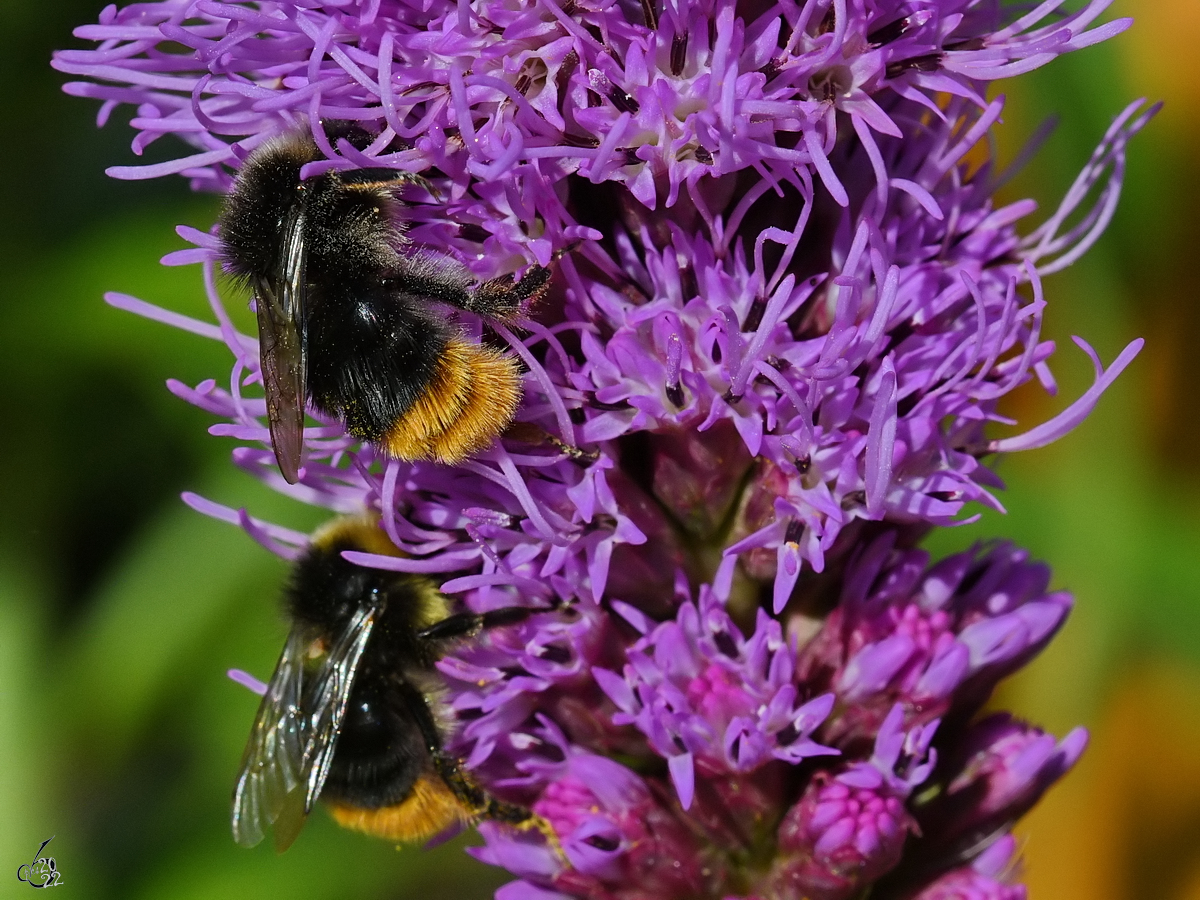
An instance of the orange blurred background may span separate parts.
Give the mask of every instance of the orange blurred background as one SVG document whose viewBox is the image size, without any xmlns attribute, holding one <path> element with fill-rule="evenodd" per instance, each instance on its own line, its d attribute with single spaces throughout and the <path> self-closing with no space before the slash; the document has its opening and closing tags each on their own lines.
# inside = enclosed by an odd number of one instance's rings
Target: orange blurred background
<svg viewBox="0 0 1200 900">
<path fill-rule="evenodd" d="M 998 86 L 1010 98 L 999 140 L 999 157 L 1010 158 L 1046 114 L 1058 113 L 1063 123 L 1027 171 L 1003 192 L 1007 200 L 1029 195 L 1051 209 L 1113 114 L 1135 96 L 1166 101 L 1162 111 L 1132 143 L 1122 205 L 1107 235 L 1080 263 L 1046 282 L 1049 332 L 1059 342 L 1061 397 L 1076 396 L 1088 380 L 1087 366 L 1067 338 L 1074 333 L 1094 341 L 1107 363 L 1132 336 L 1145 336 L 1146 349 L 1085 425 L 1061 443 L 1003 461 L 1008 516 L 988 516 L 981 525 L 936 537 L 938 546 L 957 547 L 981 535 L 1005 534 L 1025 544 L 1055 568 L 1055 583 L 1076 593 L 1077 608 L 1063 632 L 1039 661 L 1004 686 L 992 705 L 1010 708 L 1061 735 L 1080 722 L 1091 729 L 1092 743 L 1077 768 L 1018 827 L 1030 897 L 1042 900 L 1200 900 L 1200 306 L 1194 264 L 1200 244 L 1200 51 L 1200 2 L 1180 0 L 1145 3 L 1117 0 L 1109 14 L 1135 17 L 1133 29 L 1110 41 Z M 1060 406 L 1029 390 L 1007 411 L 1025 422 L 1040 421 Z"/>
</svg>

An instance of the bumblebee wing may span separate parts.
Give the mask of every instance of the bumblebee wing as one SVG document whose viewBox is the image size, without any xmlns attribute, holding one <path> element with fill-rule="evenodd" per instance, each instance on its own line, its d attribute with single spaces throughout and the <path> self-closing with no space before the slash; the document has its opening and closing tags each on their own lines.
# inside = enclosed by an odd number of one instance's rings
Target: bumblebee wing
<svg viewBox="0 0 1200 900">
<path fill-rule="evenodd" d="M 262 378 L 266 396 L 268 421 L 274 452 L 283 477 L 289 483 L 297 482 L 302 453 L 306 394 L 307 349 L 305 309 L 306 303 L 306 284 L 304 276 L 307 252 L 305 237 L 305 216 L 302 208 L 295 207 L 289 211 L 282 232 L 282 249 L 278 268 L 272 277 L 255 279 L 255 289 Z"/>
<path fill-rule="evenodd" d="M 232 829 L 235 841 L 242 846 L 252 847 L 262 840 L 267 826 L 277 821 L 288 805 L 303 807 L 301 785 L 306 722 L 302 712 L 303 663 L 306 652 L 315 636 L 309 629 L 294 628 L 289 636 L 258 710 L 244 753 L 233 796 Z"/>
<path fill-rule="evenodd" d="M 305 814 L 311 810 L 327 778 L 358 666 L 383 605 L 362 605 L 330 648 L 319 673 L 305 687 L 302 703 L 304 709 L 310 711 L 303 757 L 304 803 Z"/>
</svg>

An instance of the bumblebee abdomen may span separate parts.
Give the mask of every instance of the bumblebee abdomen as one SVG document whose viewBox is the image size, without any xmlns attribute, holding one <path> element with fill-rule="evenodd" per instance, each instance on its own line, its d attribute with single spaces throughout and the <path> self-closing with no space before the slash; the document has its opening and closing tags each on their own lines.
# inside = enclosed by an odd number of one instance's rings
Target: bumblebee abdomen
<svg viewBox="0 0 1200 900">
<path fill-rule="evenodd" d="M 471 822 L 477 817 L 468 810 L 442 780 L 434 776 L 424 776 L 415 782 L 409 795 L 401 802 L 391 806 L 369 809 L 332 801 L 326 803 L 336 823 L 344 827 L 395 842 L 414 842 L 427 840 L 454 824 Z"/>
<path fill-rule="evenodd" d="M 397 804 L 408 798 L 418 780 L 432 769 L 432 759 L 417 715 L 429 716 L 427 711 L 410 709 L 406 695 L 413 691 L 376 658 L 361 667 L 352 690 L 323 793 L 325 799 L 367 809 L 376 809 Z"/>
<path fill-rule="evenodd" d="M 395 419 L 380 441 L 386 453 L 402 459 L 431 459 L 447 464 L 456 464 L 488 446 L 513 419 L 521 399 L 521 375 L 515 359 L 489 347 L 454 338 L 447 342 L 425 391 L 403 414 Z"/>
<path fill-rule="evenodd" d="M 309 356 L 308 389 L 315 405 L 328 414 L 343 418 L 350 434 L 365 441 L 378 443 L 399 418 L 418 402 L 438 370 L 439 359 L 451 333 L 450 326 L 409 305 L 379 285 L 365 284 L 314 303 L 308 331 Z"/>
</svg>

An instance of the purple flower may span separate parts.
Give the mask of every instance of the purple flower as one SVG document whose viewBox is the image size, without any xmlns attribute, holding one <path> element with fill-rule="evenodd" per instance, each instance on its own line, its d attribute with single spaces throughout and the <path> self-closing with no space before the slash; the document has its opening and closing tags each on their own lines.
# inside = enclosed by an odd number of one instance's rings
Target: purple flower
<svg viewBox="0 0 1200 900">
<path fill-rule="evenodd" d="M 480 827 L 489 844 L 474 853 L 482 860 L 503 866 L 524 880 L 505 887 L 499 895 L 507 898 L 569 896 L 616 896 L 630 898 L 687 898 L 709 893 L 724 877 L 724 863 L 688 826 L 675 805 L 639 776 L 613 760 L 572 748 L 560 730 L 547 723 L 539 729 L 545 741 L 526 759 L 526 767 L 538 768 L 549 783 L 533 807 L 558 836 L 562 848 L 558 854 L 543 845 L 531 844 L 520 834 L 488 824 Z M 551 749 L 551 760 L 544 756 Z"/>
<path fill-rule="evenodd" d="M 902 704 L 908 724 L 928 722 L 955 708 L 959 716 L 970 715 L 987 699 L 996 683 L 1040 652 L 1064 621 L 1073 601 L 1065 592 L 1047 593 L 1051 573 L 1045 565 L 1030 561 L 1026 552 L 1004 543 L 952 556 L 927 569 L 928 554 L 918 550 L 895 551 L 896 533 L 888 532 L 876 539 L 848 564 L 840 598 L 814 639 L 803 648 L 798 666 L 802 680 L 816 689 L 834 690 L 844 711 L 835 723 L 819 732 L 822 739 L 840 748 L 871 739 L 896 702 Z"/>
<path fill-rule="evenodd" d="M 940 776 L 945 787 L 921 806 L 920 814 L 925 826 L 925 842 L 947 846 L 946 852 L 954 852 L 969 858 L 979 842 L 990 842 L 997 833 L 1005 831 L 1037 802 L 1048 787 L 1064 775 L 1080 757 L 1087 744 L 1087 732 L 1077 727 L 1061 742 L 1037 728 L 1015 720 L 1006 713 L 993 715 L 969 727 L 958 741 Z"/>
<path fill-rule="evenodd" d="M 837 753 L 812 741 L 809 736 L 828 715 L 835 698 L 829 693 L 806 701 L 798 695 L 791 649 L 784 640 L 780 624 L 760 608 L 753 637 L 745 639 L 711 589 L 703 587 L 698 605 L 685 599 L 675 619 L 653 627 L 643 614 L 623 603 L 617 608 L 645 635 L 627 649 L 623 677 L 600 667 L 593 668 L 594 678 L 620 711 L 611 718 L 615 725 L 633 724 L 645 735 L 651 748 L 666 760 L 683 809 L 692 805 L 697 767 L 703 776 L 716 779 L 727 773 L 749 773 L 773 759 L 795 764 L 808 757 Z"/>
<path fill-rule="evenodd" d="M 903 710 L 897 705 L 882 724 L 871 759 L 815 774 L 798 803 L 787 812 L 778 834 L 780 856 L 772 896 L 832 900 L 846 899 L 894 868 L 900 860 L 908 833 L 920 831 L 905 805 L 914 788 L 926 780 L 937 758 L 929 746 L 938 726 L 936 721 L 905 734 L 902 730 Z"/>
<path fill-rule="evenodd" d="M 59 67 L 132 86 L 74 85 L 81 92 L 142 103 L 136 147 L 168 130 L 214 150 L 140 175 L 181 171 L 214 188 L 230 183 L 219 163 L 233 162 L 300 111 L 316 125 L 320 115 L 354 118 L 384 129 L 367 153 L 328 147 L 330 158 L 446 173 L 435 181 L 444 204 L 411 209 L 411 237 L 458 257 L 484 278 L 521 260 L 549 263 L 554 251 L 582 239 L 579 252 L 562 260 L 561 322 L 551 330 L 539 326 L 516 350 L 530 368 L 524 415 L 571 444 L 596 445 L 610 458 L 620 437 L 647 433 L 653 443 L 733 424 L 757 470 L 713 576 L 721 594 L 738 573 L 773 582 L 774 612 L 783 608 L 804 566 L 821 572 L 842 531 L 864 520 L 949 524 L 971 500 L 999 506 L 989 491 L 1000 483 L 978 460 L 991 451 L 1040 445 L 1078 422 L 1141 346 L 1134 342 L 1075 405 L 1027 435 L 988 441 L 983 430 L 1001 396 L 1035 375 L 1052 390 L 1046 360 L 1054 347 L 1041 339 L 1040 271 L 1052 271 L 1093 241 L 1119 189 L 1125 144 L 1150 115 L 1127 108 L 1058 212 L 1024 240 L 1013 227 L 1033 205 L 992 208 L 987 166 L 967 178 L 961 162 L 1000 114 L 1001 100 L 983 106 L 963 73 L 974 59 L 984 76 L 1041 61 L 1124 26 L 1121 22 L 1079 35 L 1064 23 L 1042 34 L 1024 20 L 1004 29 L 956 10 L 868 13 L 833 3 L 815 22 L 812 3 L 794 20 L 781 8 L 744 23 L 726 6 L 691 10 L 680 33 L 675 12 L 650 26 L 625 21 L 619 7 L 558 16 L 540 7 L 520 15 L 499 6 L 468 22 L 451 5 L 434 15 L 402 7 L 352 16 L 337 6 L 305 9 L 267 3 L 255 14 L 239 6 L 200 2 L 148 4 L 106 12 L 103 22 L 78 33 L 103 40 L 99 50 L 60 52 Z M 872 85 L 898 126 L 858 137 L 831 157 L 823 149 L 836 103 L 800 99 L 812 79 L 848 51 L 888 60 Z M 220 333 L 237 358 L 228 398 L 208 383 L 195 401 L 235 421 L 220 433 L 265 442 L 261 403 L 243 401 L 240 382 L 257 380 L 254 348 L 226 323 Z M 709 165 L 668 155 L 649 130 L 633 132 L 617 166 L 609 156 L 636 117 L 662 116 L 669 84 L 676 122 L 696 80 L 709 84 L 682 121 L 712 134 Z M 332 423 L 309 442 L 307 488 L 322 492 L 347 449 Z M 700 49 L 690 35 L 707 16 L 718 36 L 695 79 L 655 48 Z M 788 30 L 784 55 L 761 60 L 760 71 L 720 79 L 722 96 L 711 95 L 723 65 L 741 72 L 747 47 L 774 46 Z M 593 574 L 604 574 L 616 546 L 638 541 L 628 521 L 596 546 Z M 676 503 L 669 471 L 657 472 L 641 492 L 669 508 Z M 212 262 L 213 237 L 188 230 L 198 249 L 171 255 L 169 262 Z M 958 95 L 928 123 L 924 89 Z M 720 174 L 755 167 L 762 177 L 740 192 Z M 575 514 L 588 524 L 591 480 L 571 494 Z M 620 497 L 624 509 L 659 512 L 628 490 Z M 618 218 L 590 223 L 593 208 L 615 204 Z M 611 50 L 602 53 L 583 24 L 609 34 Z M 240 459 L 251 470 L 271 467 L 268 453 Z M 193 49 L 189 55 L 158 49 L 153 37 Z M 582 123 L 591 123 L 596 147 L 579 147 Z M 640 193 L 650 170 L 665 197 Z M 1060 234 L 1067 215 L 1083 210 L 1081 223 Z M 654 212 L 659 198 L 674 210 L 665 222 Z M 554 81 L 554 104 L 533 106 Z M 1102 186 L 1094 207 L 1082 207 L 1094 183 Z M 1086 24 L 1100 8 L 1094 3 L 1076 16 Z M 1016 293 L 1024 281 L 1033 287 L 1032 303 Z M 144 309 L 128 298 L 113 296 L 117 306 Z M 646 84 L 629 95 L 632 72 Z M 627 74 L 608 71 L 624 58 Z M 772 99 L 758 99 L 764 78 Z"/>
<path fill-rule="evenodd" d="M 327 417 L 305 431 L 305 462 L 297 485 L 282 481 L 270 446 L 255 337 L 238 333 L 217 290 L 216 235 L 180 228 L 192 245 L 163 262 L 200 265 L 214 320 L 203 323 L 117 293 L 108 302 L 224 343 L 234 359 L 230 376 L 169 389 L 219 419 L 210 432 L 235 439 L 234 463 L 293 499 L 338 513 L 372 509 L 403 557 L 348 553 L 352 563 L 427 574 L 460 605 L 478 612 L 524 602 L 562 610 L 485 634 L 439 664 L 458 726 L 451 748 L 492 792 L 533 809 L 558 842 L 484 821 L 481 858 L 515 873 L 502 900 L 769 897 L 1020 898 L 1024 889 L 1009 883 L 1010 827 L 1080 755 L 1081 732 L 1061 742 L 1007 718 L 971 722 L 997 682 L 1036 655 L 1062 624 L 1072 600 L 1049 590 L 1049 571 L 1012 545 L 989 545 L 934 563 L 914 545 L 931 528 L 970 521 L 979 503 L 999 509 L 996 456 L 1044 445 L 1078 425 L 1142 346 L 1133 340 L 1107 368 L 1080 338 L 1095 367 L 1094 385 L 1050 421 L 1018 429 L 998 411 L 1005 395 L 1032 380 L 1054 393 L 1041 277 L 1069 265 L 1100 236 L 1119 196 L 1128 144 L 1157 108 L 1125 107 L 1055 212 L 1031 226 L 1032 200 L 998 207 L 987 139 L 1004 106 L 987 85 L 1124 31 L 1129 21 L 1099 22 L 1108 0 L 1063 13 L 1055 0 L 1025 9 L 959 0 L 712 2 L 260 2 L 172 0 L 109 8 L 76 35 L 98 46 L 55 55 L 73 93 L 102 100 L 100 123 L 121 103 L 135 106 L 133 151 L 171 134 L 195 150 L 171 162 L 112 171 L 123 179 L 182 174 L 198 189 L 224 191 L 247 153 L 283 129 L 308 126 L 325 159 L 308 168 L 386 166 L 423 174 L 439 201 L 406 207 L 406 235 L 486 280 L 536 263 L 554 270 L 552 286 L 517 330 L 489 325 L 524 366 L 524 396 L 514 429 L 460 467 L 387 459 Z M 306 536 L 188 493 L 194 508 L 237 525 L 274 553 L 294 559 Z M 354 120 L 378 137 L 364 149 L 327 140 L 322 119 Z M 486 325 L 464 313 L 457 325 L 475 339 Z"/>
<path fill-rule="evenodd" d="M 1024 886 L 1010 881 L 1014 873 L 1013 858 L 1016 846 L 1016 840 L 1011 835 L 998 840 L 966 866 L 955 869 L 938 878 L 915 896 L 914 900 L 1025 900 L 1027 893 Z"/>
</svg>

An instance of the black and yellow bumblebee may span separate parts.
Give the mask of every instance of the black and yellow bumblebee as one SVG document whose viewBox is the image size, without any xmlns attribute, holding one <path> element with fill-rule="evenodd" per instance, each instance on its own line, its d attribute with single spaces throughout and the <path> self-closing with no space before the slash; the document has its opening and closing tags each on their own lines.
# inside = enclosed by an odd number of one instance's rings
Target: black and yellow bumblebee
<svg viewBox="0 0 1200 900">
<path fill-rule="evenodd" d="M 372 516 L 338 518 L 317 532 L 295 566 L 284 597 L 292 628 L 256 715 L 234 789 L 231 827 L 237 844 L 255 846 L 273 825 L 275 846 L 282 851 L 293 842 L 319 797 L 340 825 L 397 842 L 423 840 L 457 824 L 487 818 L 519 826 L 547 829 L 527 808 L 496 799 L 476 783 L 445 748 L 451 719 L 441 697 L 444 687 L 434 665 L 453 643 L 486 629 L 523 622 L 532 615 L 556 611 L 557 607 L 506 607 L 483 613 L 451 612 L 449 602 L 428 577 L 355 565 L 341 555 L 347 549 L 402 557 Z"/>
<path fill-rule="evenodd" d="M 306 403 L 344 422 L 348 432 L 394 458 L 456 463 L 485 448 L 512 420 L 521 399 L 520 369 L 514 357 L 465 338 L 436 305 L 455 307 L 497 321 L 509 321 L 547 289 L 550 271 L 535 264 L 517 281 L 510 275 L 479 283 L 448 260 L 417 251 L 404 236 L 399 191 L 405 184 L 425 181 L 409 172 L 388 168 L 335 169 L 302 179 L 302 167 L 325 158 L 308 130 L 296 130 L 267 141 L 245 158 L 218 221 L 223 269 L 250 288 L 256 305 L 262 375 L 272 444 L 282 475 L 291 484 L 300 476 Z M 363 151 L 375 138 L 355 123 L 333 122 L 323 126 L 331 142 L 342 140 Z"/>
</svg>

